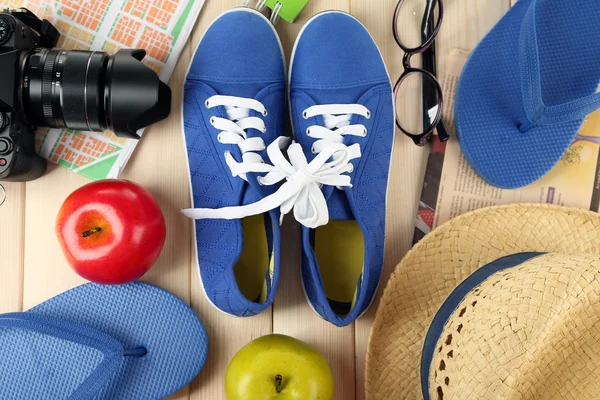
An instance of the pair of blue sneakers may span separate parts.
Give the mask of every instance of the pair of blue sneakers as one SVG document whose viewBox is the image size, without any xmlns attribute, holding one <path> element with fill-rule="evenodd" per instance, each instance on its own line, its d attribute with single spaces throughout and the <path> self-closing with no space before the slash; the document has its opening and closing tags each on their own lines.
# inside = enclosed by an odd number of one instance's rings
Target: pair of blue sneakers
<svg viewBox="0 0 600 400">
<path fill-rule="evenodd" d="M 280 272 L 280 224 L 284 215 L 291 211 L 302 227 L 302 281 L 308 303 L 321 317 L 338 326 L 348 325 L 365 312 L 375 296 L 383 263 L 387 185 L 394 134 L 394 110 L 391 83 L 379 50 L 365 27 L 350 15 L 340 12 L 326 12 L 313 17 L 300 32 L 293 51 L 287 87 L 284 54 L 275 29 L 263 15 L 250 9 L 239 8 L 223 14 L 209 27 L 199 45 L 190 65 L 185 85 L 183 112 L 183 127 L 189 166 L 193 209 L 184 210 L 184 214 L 195 220 L 195 234 L 201 283 L 210 302 L 227 314 L 243 317 L 256 315 L 269 307 L 274 299 Z M 285 135 L 288 98 L 294 134 L 293 141 Z"/>
</svg>

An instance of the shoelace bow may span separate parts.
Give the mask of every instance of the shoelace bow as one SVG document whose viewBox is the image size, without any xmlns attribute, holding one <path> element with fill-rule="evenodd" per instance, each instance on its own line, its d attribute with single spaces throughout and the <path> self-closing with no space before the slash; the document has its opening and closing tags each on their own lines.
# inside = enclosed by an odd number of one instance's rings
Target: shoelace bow
<svg viewBox="0 0 600 400">
<path fill-rule="evenodd" d="M 350 125 L 351 115 L 360 115 L 366 118 L 371 118 L 370 110 L 359 104 L 343 105 L 323 105 L 310 107 L 304 111 L 303 118 L 307 119 L 316 116 L 323 116 L 324 126 L 316 125 L 309 127 L 306 132 L 307 136 L 319 139 L 313 143 L 312 152 L 317 156 L 309 163 L 299 143 L 291 143 L 288 137 L 278 137 L 266 150 L 272 165 L 265 163 L 261 156 L 253 152 L 264 150 L 264 141 L 260 138 L 247 138 L 245 129 L 252 128 L 265 132 L 264 121 L 257 117 L 248 117 L 250 109 L 266 115 L 266 110 L 262 104 L 255 100 L 221 96 L 214 96 L 207 101 L 207 107 L 225 105 L 230 121 L 219 118 L 211 119 L 211 124 L 218 129 L 224 129 L 218 136 L 220 143 L 239 144 L 243 160 L 240 164 L 226 151 L 225 156 L 233 176 L 239 176 L 247 180 L 246 172 L 267 173 L 257 178 L 260 185 L 273 185 L 285 180 L 277 191 L 253 204 L 215 209 L 200 208 L 182 210 L 185 215 L 194 219 L 239 219 L 252 215 L 261 214 L 280 207 L 281 219 L 293 209 L 296 220 L 307 227 L 314 228 L 327 224 L 329 220 L 329 215 L 326 200 L 321 190 L 321 185 L 331 185 L 339 188 L 352 186 L 350 175 L 343 174 L 352 172 L 353 167 L 350 161 L 361 156 L 360 144 L 348 146 L 342 143 L 345 135 L 366 136 L 367 132 L 365 125 Z M 288 160 L 282 152 L 287 146 Z"/>
</svg>

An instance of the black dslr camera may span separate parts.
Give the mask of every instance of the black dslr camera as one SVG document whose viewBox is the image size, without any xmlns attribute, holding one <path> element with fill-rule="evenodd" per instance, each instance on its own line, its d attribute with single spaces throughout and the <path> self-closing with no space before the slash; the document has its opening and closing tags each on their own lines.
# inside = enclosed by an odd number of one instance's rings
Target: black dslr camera
<svg viewBox="0 0 600 400">
<path fill-rule="evenodd" d="M 0 10 L 0 180 L 25 181 L 36 179 L 45 172 L 46 161 L 36 154 L 34 149 L 35 127 L 66 128 L 99 132 L 109 129 L 122 137 L 139 138 L 136 131 L 169 116 L 171 104 L 171 92 L 168 86 L 161 82 L 154 71 L 140 62 L 145 56 L 145 50 L 121 50 L 114 55 L 98 52 L 57 50 L 53 48 L 57 43 L 60 34 L 49 21 L 39 19 L 27 9 Z"/>
</svg>

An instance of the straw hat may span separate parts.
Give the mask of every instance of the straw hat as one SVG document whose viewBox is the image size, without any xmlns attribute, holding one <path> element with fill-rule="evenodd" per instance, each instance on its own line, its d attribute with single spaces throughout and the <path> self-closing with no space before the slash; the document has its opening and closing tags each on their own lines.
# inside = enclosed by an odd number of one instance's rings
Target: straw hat
<svg viewBox="0 0 600 400">
<path fill-rule="evenodd" d="M 370 335 L 366 371 L 366 395 L 368 400 L 422 399 L 424 387 L 431 399 L 573 399 L 600 398 L 600 216 L 592 212 L 549 205 L 511 205 L 482 209 L 460 216 L 434 230 L 413 248 L 396 268 L 383 294 Z"/>
</svg>

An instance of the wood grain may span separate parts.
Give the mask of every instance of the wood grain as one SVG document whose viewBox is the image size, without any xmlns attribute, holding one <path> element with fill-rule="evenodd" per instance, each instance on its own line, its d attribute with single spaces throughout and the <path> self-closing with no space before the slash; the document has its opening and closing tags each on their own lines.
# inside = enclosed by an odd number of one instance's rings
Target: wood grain
<svg viewBox="0 0 600 400">
<path fill-rule="evenodd" d="M 23 298 L 23 308 L 26 310 L 49 298 L 85 282 L 71 269 L 62 253 L 55 234 L 55 221 L 59 208 L 66 197 L 73 191 L 89 182 L 84 178 L 56 165 L 51 165 L 45 175 L 34 181 L 27 183 L 26 198 L 25 231 L 25 244 Z"/>
<path fill-rule="evenodd" d="M 205 298 L 199 281 L 191 222 L 182 216 L 178 210 L 190 206 L 188 174 L 181 132 L 180 112 L 182 87 L 187 67 L 197 44 L 210 23 L 223 12 L 240 4 L 242 0 L 207 0 L 170 83 L 173 93 L 173 111 L 170 118 L 149 129 L 125 171 L 122 177 L 142 184 L 152 192 L 159 202 L 167 223 L 167 243 L 157 263 L 142 280 L 166 288 L 193 306 L 207 328 L 210 342 L 209 358 L 204 369 L 188 388 L 171 397 L 175 399 L 224 400 L 223 377 L 229 361 L 239 349 L 254 338 L 273 332 L 287 334 L 308 342 L 324 353 L 332 368 L 336 384 L 335 400 L 359 400 L 364 398 L 364 362 L 370 327 L 377 303 L 353 325 L 339 329 L 320 319 L 308 306 L 302 293 L 300 275 L 300 227 L 292 218 L 286 218 L 282 233 L 281 280 L 274 307 L 257 317 L 239 319 L 225 315 L 211 306 Z M 54 221 L 61 203 L 72 191 L 88 182 L 85 178 L 53 165 L 44 177 L 26 184 L 3 183 L 8 195 L 6 203 L 0 207 L 0 312 L 18 311 L 29 308 L 84 281 L 69 268 L 60 250 L 54 232 Z M 411 246 L 414 224 L 428 150 L 414 146 L 410 140 L 397 131 L 388 194 L 385 264 L 380 287 L 381 292 L 391 271 Z M 297 35 L 304 23 L 318 12 L 334 9 L 350 12 L 366 26 L 379 46 L 393 83 L 402 72 L 402 52 L 395 43 L 391 32 L 392 14 L 397 0 L 312 0 L 295 24 L 279 23 L 277 28 L 288 60 Z M 447 50 L 456 47 L 472 49 L 477 43 L 516 0 L 446 0 L 443 26 L 437 41 L 439 74 L 443 73 Z M 404 97 L 398 101 L 415 101 Z"/>
<path fill-rule="evenodd" d="M 0 313 L 22 311 L 23 307 L 22 299 L 23 279 L 24 239 L 25 196 L 26 184 L 2 182 L 6 196 L 4 203 L 0 207 L 0 283 L 1 287 L 0 294 Z M 0 188 L 0 202 L 4 197 Z"/>
</svg>

